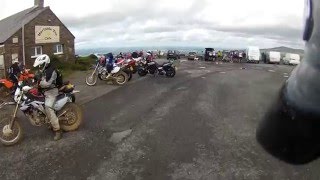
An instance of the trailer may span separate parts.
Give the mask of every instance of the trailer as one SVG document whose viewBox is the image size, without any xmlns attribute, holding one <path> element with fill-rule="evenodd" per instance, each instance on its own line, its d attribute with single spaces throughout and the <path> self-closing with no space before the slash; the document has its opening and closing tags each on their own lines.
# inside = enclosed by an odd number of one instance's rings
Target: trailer
<svg viewBox="0 0 320 180">
<path fill-rule="evenodd" d="M 246 57 L 247 62 L 259 63 L 260 61 L 260 51 L 259 47 L 251 46 L 247 48 L 246 51 L 247 59 Z"/>
<path fill-rule="evenodd" d="M 273 63 L 280 64 L 281 57 L 281 53 L 279 53 L 281 52 L 271 51 L 267 53 L 267 62 L 269 63 Z"/>
<path fill-rule="evenodd" d="M 300 55 L 298 54 L 286 53 L 285 57 L 283 59 L 284 64 L 292 65 L 296 65 L 300 64 Z"/>
</svg>

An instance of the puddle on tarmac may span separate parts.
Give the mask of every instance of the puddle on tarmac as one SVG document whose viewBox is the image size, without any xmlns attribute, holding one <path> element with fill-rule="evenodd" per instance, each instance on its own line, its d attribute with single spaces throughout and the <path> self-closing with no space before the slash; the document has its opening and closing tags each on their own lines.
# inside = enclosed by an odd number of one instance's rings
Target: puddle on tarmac
<svg viewBox="0 0 320 180">
<path fill-rule="evenodd" d="M 117 143 L 121 142 L 124 138 L 128 136 L 132 133 L 132 129 L 130 129 L 120 132 L 113 133 L 110 139 L 109 140 L 110 142 Z"/>
</svg>

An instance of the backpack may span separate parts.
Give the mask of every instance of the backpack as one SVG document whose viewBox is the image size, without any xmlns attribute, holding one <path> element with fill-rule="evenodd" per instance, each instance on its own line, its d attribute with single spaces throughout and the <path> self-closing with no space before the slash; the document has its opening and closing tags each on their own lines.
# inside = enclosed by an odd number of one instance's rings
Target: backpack
<svg viewBox="0 0 320 180">
<path fill-rule="evenodd" d="M 60 70 L 56 69 L 57 76 L 56 81 L 56 83 L 55 83 L 57 87 L 57 88 L 61 88 L 63 85 L 63 78 L 62 74 Z"/>
</svg>

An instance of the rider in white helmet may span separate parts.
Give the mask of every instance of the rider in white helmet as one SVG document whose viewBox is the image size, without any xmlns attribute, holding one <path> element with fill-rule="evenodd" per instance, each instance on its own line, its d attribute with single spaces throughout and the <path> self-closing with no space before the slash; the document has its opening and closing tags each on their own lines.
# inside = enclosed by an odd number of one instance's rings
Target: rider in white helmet
<svg viewBox="0 0 320 180">
<path fill-rule="evenodd" d="M 56 96 L 58 95 L 58 90 L 56 82 L 58 75 L 56 68 L 52 65 L 50 63 L 50 59 L 48 55 L 42 55 L 38 57 L 37 57 L 35 61 L 33 66 L 35 67 L 39 67 L 42 75 L 41 74 L 41 79 L 39 84 L 40 88 L 44 91 L 45 99 L 45 108 L 46 114 L 52 126 L 53 130 L 55 133 L 54 140 L 56 141 L 62 138 L 62 132 L 60 129 L 59 121 L 53 108 L 54 104 L 56 100 Z"/>
</svg>

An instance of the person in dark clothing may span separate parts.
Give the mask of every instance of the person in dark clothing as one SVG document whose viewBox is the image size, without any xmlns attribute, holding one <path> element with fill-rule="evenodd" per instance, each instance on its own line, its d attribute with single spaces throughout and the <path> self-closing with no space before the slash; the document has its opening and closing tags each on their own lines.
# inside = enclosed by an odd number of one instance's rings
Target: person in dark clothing
<svg viewBox="0 0 320 180">
<path fill-rule="evenodd" d="M 14 88 L 15 90 L 18 84 L 18 78 L 21 73 L 21 70 L 19 66 L 19 62 L 16 58 L 12 63 L 14 63 L 10 66 L 9 71 L 9 76 L 10 80 L 14 83 Z"/>
<path fill-rule="evenodd" d="M 112 53 L 109 53 L 104 56 L 106 56 L 107 64 L 107 70 L 109 74 L 108 75 L 109 78 L 109 75 L 112 75 L 110 74 L 113 69 L 114 63 L 114 58 Z"/>
</svg>

